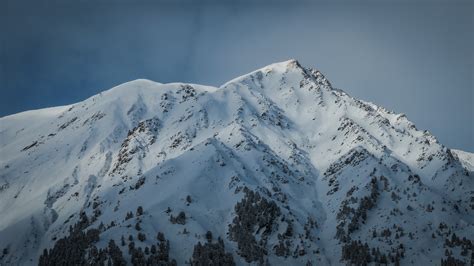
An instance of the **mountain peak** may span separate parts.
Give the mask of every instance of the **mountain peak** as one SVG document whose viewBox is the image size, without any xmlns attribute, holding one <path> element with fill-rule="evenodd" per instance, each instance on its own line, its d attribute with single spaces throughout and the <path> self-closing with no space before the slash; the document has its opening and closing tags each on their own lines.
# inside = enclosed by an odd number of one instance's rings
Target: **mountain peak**
<svg viewBox="0 0 474 266">
<path fill-rule="evenodd" d="M 271 71 L 269 70 L 277 71 L 286 72 L 290 70 L 304 70 L 304 67 L 302 67 L 298 60 L 294 59 L 289 59 L 289 60 L 273 63 L 257 70 L 255 71 Z"/>
<path fill-rule="evenodd" d="M 288 60 L 282 61 L 273 63 L 263 68 L 272 68 L 276 67 L 281 68 L 303 68 L 297 59 L 290 59 Z"/>
<path fill-rule="evenodd" d="M 322 86 L 328 89 L 333 89 L 330 83 L 320 71 L 310 68 L 305 68 L 295 59 L 291 59 L 289 60 L 283 61 L 271 64 L 248 73 L 233 79 L 220 86 L 222 88 L 227 87 L 233 84 L 242 84 L 259 83 L 264 79 L 269 81 L 274 80 L 284 81 L 288 84 L 293 84 L 293 87 L 297 87 L 304 83 L 313 83 L 317 86 Z M 275 83 L 271 86 L 274 87 Z"/>
</svg>

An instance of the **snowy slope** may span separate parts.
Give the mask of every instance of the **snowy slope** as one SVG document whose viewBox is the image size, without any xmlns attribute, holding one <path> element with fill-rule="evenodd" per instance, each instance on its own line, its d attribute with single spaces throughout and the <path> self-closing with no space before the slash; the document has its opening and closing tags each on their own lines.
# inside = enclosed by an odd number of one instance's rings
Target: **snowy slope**
<svg viewBox="0 0 474 266">
<path fill-rule="evenodd" d="M 474 154 L 467 152 L 459 150 L 452 149 L 452 151 L 453 153 L 465 168 L 471 171 L 474 171 Z"/>
<path fill-rule="evenodd" d="M 71 238 L 71 228 L 87 217 L 78 232 L 98 228 L 99 238 L 91 242 L 83 255 L 90 262 L 99 255 L 90 250 L 103 250 L 105 260 L 113 255 L 106 248 L 111 238 L 119 246 L 128 264 L 138 264 L 145 248 L 160 244 L 156 234 L 161 231 L 169 242 L 169 263 L 173 259 L 180 265 L 190 262 L 198 242 L 206 243 L 206 231 L 212 232 L 214 244 L 221 237 L 226 250 L 238 265 L 249 263 L 334 265 L 350 263 L 397 261 L 405 264 L 440 265 L 443 258 L 472 264 L 474 232 L 474 155 L 466 152 L 452 151 L 438 142 L 429 132 L 419 130 L 402 114 L 395 114 L 381 107 L 356 99 L 333 87 L 319 71 L 301 67 L 297 61 L 292 60 L 268 66 L 232 80 L 218 88 L 193 84 L 162 84 L 147 80 L 136 80 L 123 84 L 74 105 L 25 112 L 0 118 L 0 248 L 4 251 L 0 258 L 1 265 L 36 265 L 44 249 L 51 249 L 47 263 L 63 254 L 55 251 L 69 248 L 59 240 Z M 186 218 L 175 220 L 182 211 Z M 144 214 L 136 212 L 140 205 Z"/>
</svg>

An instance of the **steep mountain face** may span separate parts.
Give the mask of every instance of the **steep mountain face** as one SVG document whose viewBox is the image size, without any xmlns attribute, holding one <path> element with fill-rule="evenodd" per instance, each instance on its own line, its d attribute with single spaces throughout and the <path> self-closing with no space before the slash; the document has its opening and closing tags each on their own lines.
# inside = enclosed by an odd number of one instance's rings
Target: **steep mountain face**
<svg viewBox="0 0 474 266">
<path fill-rule="evenodd" d="M 138 265 L 179 264 L 209 265 L 211 261 L 224 264 L 329 265 L 375 263 L 437 265 L 444 263 L 473 264 L 474 216 L 474 155 L 445 147 L 426 131 L 420 131 L 402 114 L 395 114 L 373 104 L 358 100 L 333 87 L 319 71 L 301 67 L 297 61 L 292 60 L 268 66 L 230 81 L 218 88 L 192 84 L 162 84 L 146 80 L 138 80 L 123 84 L 74 105 L 25 112 L 0 118 L 0 249 L 0 265 L 102 263 Z"/>
</svg>

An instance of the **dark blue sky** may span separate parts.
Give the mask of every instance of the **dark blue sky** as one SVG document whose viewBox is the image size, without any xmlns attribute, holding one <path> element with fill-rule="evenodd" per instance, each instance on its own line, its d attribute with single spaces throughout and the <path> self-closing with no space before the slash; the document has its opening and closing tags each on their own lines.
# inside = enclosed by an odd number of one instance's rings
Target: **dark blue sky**
<svg viewBox="0 0 474 266">
<path fill-rule="evenodd" d="M 183 1 L 71 0 L 42 1 L 0 0 L 0 116 L 31 109 L 68 104 L 80 101 L 112 86 L 137 78 L 146 78 L 161 82 L 183 81 L 217 86 L 234 77 L 274 62 L 295 58 L 306 66 L 321 69 L 335 86 L 356 97 L 376 103 L 396 112 L 404 112 L 419 128 L 429 130 L 448 146 L 474 152 L 474 98 L 473 91 L 474 1 L 443 0 L 399 1 L 392 0 L 370 1 L 344 1 L 322 2 L 257 0 L 253 1 Z"/>
</svg>

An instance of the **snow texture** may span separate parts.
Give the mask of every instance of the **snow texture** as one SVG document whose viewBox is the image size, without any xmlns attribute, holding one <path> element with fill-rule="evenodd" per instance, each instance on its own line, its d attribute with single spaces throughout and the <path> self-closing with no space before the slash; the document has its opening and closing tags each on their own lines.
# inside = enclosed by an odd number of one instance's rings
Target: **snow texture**
<svg viewBox="0 0 474 266">
<path fill-rule="evenodd" d="M 163 232 L 170 243 L 170 255 L 180 266 L 189 261 L 198 242 L 205 243 L 207 230 L 224 241 L 226 252 L 231 253 L 237 265 L 246 265 L 248 261 L 238 239 L 236 218 L 249 219 L 252 226 L 247 233 L 265 253 L 261 258 L 272 265 L 339 265 L 357 261 L 346 248 L 358 241 L 394 259 L 398 251 L 401 264 L 438 265 L 449 256 L 468 264 L 472 262 L 472 242 L 474 238 L 474 154 L 452 150 L 440 144 L 428 131 L 420 131 L 402 114 L 396 114 L 374 104 L 355 99 L 339 89 L 335 89 L 319 71 L 302 67 L 295 59 L 270 65 L 232 80 L 218 88 L 193 84 L 176 83 L 162 84 L 147 80 L 136 80 L 118 86 L 73 105 L 24 112 L 0 118 L 0 252 L 0 265 L 35 265 L 44 249 L 51 249 L 57 240 L 68 235 L 70 226 L 78 222 L 80 211 L 93 218 L 88 228 L 97 228 L 103 223 L 97 248 L 105 248 L 110 239 L 120 244 L 121 236 L 138 235 L 135 226 L 138 220 L 147 239 L 134 245 L 144 247 L 153 243 L 158 232 Z M 258 192 L 259 197 L 243 211 L 245 196 Z M 129 211 L 135 213 L 139 205 L 143 208 L 142 216 L 125 219 Z M 453 233 L 460 238 L 467 238 L 464 244 L 450 243 Z M 266 216 L 262 206 L 273 206 L 279 210 Z M 129 248 L 120 246 L 126 260 L 130 263 Z M 185 221 L 175 220 L 180 212 L 185 212 Z M 266 217 L 274 219 L 259 226 Z M 256 216 L 247 216 L 255 208 Z M 259 264 L 256 258 L 250 264 Z"/>
</svg>

